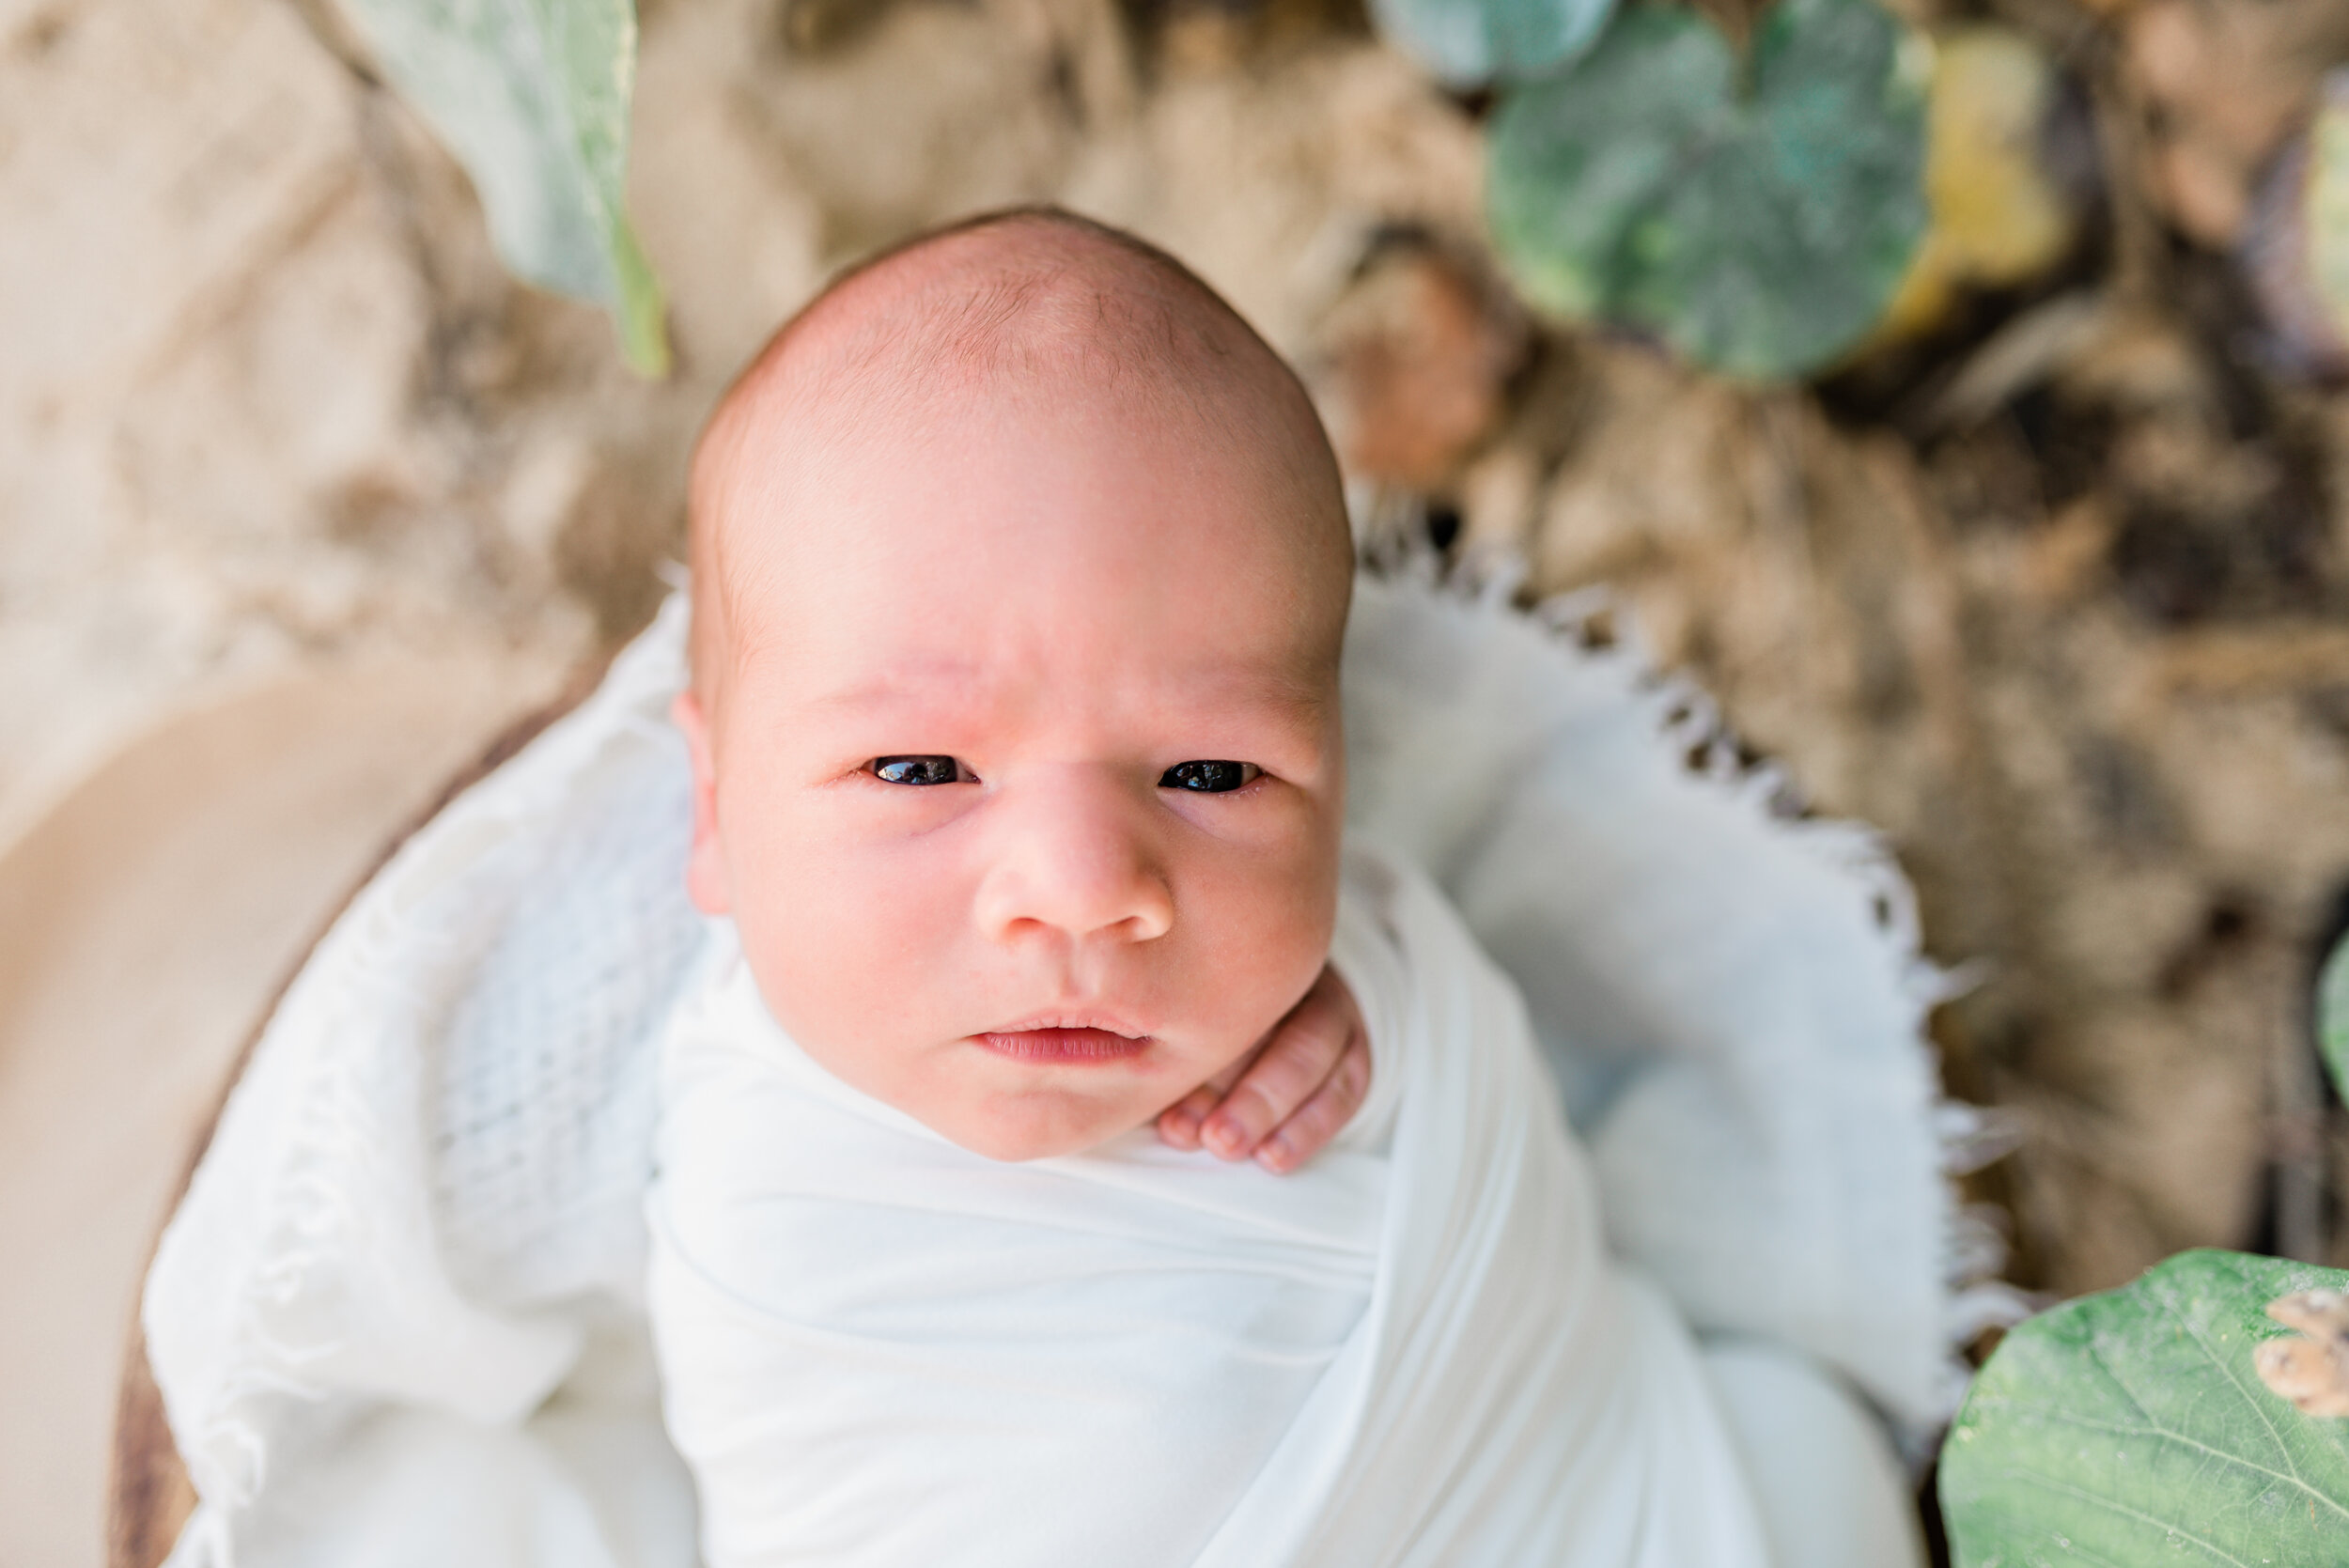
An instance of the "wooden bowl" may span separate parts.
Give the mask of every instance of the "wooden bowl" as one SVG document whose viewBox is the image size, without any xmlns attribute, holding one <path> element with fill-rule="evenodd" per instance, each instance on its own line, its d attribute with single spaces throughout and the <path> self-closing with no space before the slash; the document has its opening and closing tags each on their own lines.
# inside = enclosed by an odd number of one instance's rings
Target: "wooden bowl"
<svg viewBox="0 0 2349 1568">
<path fill-rule="evenodd" d="M 78 1567 L 103 1560 L 151 1565 L 166 1557 L 194 1501 L 134 1328 L 125 1356 L 122 1331 L 159 1231 L 201 1151 L 267 1008 L 333 913 L 421 816 L 542 727 L 554 709 L 513 722 L 558 683 L 550 668 L 502 656 L 421 660 L 283 678 L 171 718 L 116 754 L 0 854 L 0 1248 L 42 1261 L 0 1299 L 0 1557 Z M 485 756 L 483 737 L 506 730 Z"/>
</svg>

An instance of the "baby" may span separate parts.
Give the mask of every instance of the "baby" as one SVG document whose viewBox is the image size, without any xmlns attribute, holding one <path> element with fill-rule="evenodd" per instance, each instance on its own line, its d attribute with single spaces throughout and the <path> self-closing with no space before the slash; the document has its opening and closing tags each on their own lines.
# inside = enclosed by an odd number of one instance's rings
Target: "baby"
<svg viewBox="0 0 2349 1568">
<path fill-rule="evenodd" d="M 1335 682 L 1353 559 L 1334 464 L 1302 389 L 1245 326 L 1169 263 L 1066 219 L 1021 218 L 943 235 L 845 279 L 780 334 L 711 420 L 693 468 L 693 689 L 677 705 L 698 781 L 691 891 L 706 912 L 732 916 L 762 993 L 800 1046 L 843 1080 L 996 1159 L 1074 1153 L 1147 1121 L 1222 1074 L 1308 991 L 1328 952 L 1344 791 Z M 1356 1094 L 1368 1063 L 1358 1050 L 1338 1086 Z"/>
<path fill-rule="evenodd" d="M 1423 881 L 1369 851 L 1341 849 L 1345 790 L 1338 678 L 1354 559 L 1333 458 L 1300 384 L 1233 311 L 1175 262 L 1123 236 L 1057 213 L 1023 211 L 935 234 L 847 276 L 781 333 L 712 418 L 692 470 L 692 685 L 676 706 L 695 773 L 692 899 L 731 927 L 665 1038 L 650 1306 L 670 1433 L 696 1475 L 707 1562 L 1610 1564 L 1726 1568 L 1768 1560 L 1759 1514 L 1687 1332 L 1666 1301 L 1605 1258 L 1589 1186 L 1513 993 Z M 1196 1154 L 1199 1117 L 1307 994 L 1361 1022 L 1380 1066 L 1362 1111 L 1310 1167 L 1281 1179 Z M 1317 1116 L 1342 1122 L 1368 1068 L 1355 1051 Z"/>
</svg>

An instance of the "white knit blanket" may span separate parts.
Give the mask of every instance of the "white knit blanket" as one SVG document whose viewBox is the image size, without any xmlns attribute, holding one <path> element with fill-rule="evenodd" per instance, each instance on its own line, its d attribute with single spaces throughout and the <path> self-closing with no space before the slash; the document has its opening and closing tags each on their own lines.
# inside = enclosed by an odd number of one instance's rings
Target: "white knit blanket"
<svg viewBox="0 0 2349 1568">
<path fill-rule="evenodd" d="M 658 1035 L 707 952 L 707 927 L 682 896 L 689 776 L 664 709 L 683 678 L 683 605 L 674 602 L 587 702 L 408 841 L 317 947 L 260 1040 L 150 1270 L 143 1310 L 150 1358 L 201 1503 L 174 1560 L 184 1568 L 428 1562 L 439 1568 L 652 1568 L 693 1560 L 692 1489 L 659 1424 L 643 1305 Z M 1361 582 L 1345 665 L 1352 835 L 1426 873 L 1519 987 L 1570 1119 L 1585 1139 L 1609 1244 L 1657 1283 L 1696 1330 L 1767 1339 L 1837 1370 L 1912 1430 L 1942 1418 L 1957 1382 L 1948 1350 L 1989 1296 L 1953 1291 L 1951 1278 L 1997 1261 L 1969 1237 L 1939 1174 L 1942 1139 L 1966 1118 L 1937 1101 L 1920 1024 L 1937 977 L 1916 958 L 1905 886 L 1864 831 L 1774 815 L 1771 778 L 1686 766 L 1708 734 L 1703 700 L 1655 677 L 1630 650 L 1590 651 L 1543 621 L 1426 581 Z"/>
<path fill-rule="evenodd" d="M 1418 876 L 1359 852 L 1348 864 L 1332 958 L 1362 1007 L 1379 1075 L 1372 1101 L 1340 1142 L 1291 1178 L 1163 1149 L 1146 1128 L 1079 1156 L 1008 1167 L 972 1154 L 825 1073 L 771 1019 L 728 930 L 664 1044 L 649 1303 L 670 1433 L 695 1473 L 709 1568 L 1113 1563 L 1125 1568 L 1428 1565 L 1576 1568 L 1767 1568 L 1761 1529 L 1689 1335 L 1673 1308 L 1607 1256 L 1592 1181 L 1550 1091 L 1517 992 Z"/>
</svg>

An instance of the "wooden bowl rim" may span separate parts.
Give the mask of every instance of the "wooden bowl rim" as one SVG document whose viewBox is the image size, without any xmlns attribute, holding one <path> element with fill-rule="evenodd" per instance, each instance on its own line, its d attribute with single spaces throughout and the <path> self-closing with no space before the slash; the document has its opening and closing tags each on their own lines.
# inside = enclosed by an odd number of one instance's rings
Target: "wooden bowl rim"
<svg viewBox="0 0 2349 1568">
<path fill-rule="evenodd" d="M 134 1303 L 118 1387 L 107 1485 L 106 1556 L 107 1568 L 162 1568 L 196 1504 L 195 1492 L 170 1432 L 163 1403 L 149 1363 L 138 1308 Z M 169 1216 L 176 1212 L 218 1127 L 219 1120 L 267 1025 L 320 939 L 404 845 L 455 799 L 502 767 L 550 726 L 578 706 L 600 681 L 605 666 L 600 662 L 570 679 L 556 698 L 508 724 L 481 753 L 446 781 L 427 805 L 392 834 L 365 872 L 350 884 L 274 986 L 238 1050 L 182 1164 L 163 1223 L 157 1226 L 141 1270 L 142 1288 Z"/>
</svg>

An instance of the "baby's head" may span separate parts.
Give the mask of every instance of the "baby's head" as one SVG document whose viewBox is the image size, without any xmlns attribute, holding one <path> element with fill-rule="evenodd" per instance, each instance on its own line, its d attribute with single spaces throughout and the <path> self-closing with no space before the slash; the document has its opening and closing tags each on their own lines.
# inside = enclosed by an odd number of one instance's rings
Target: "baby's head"
<svg viewBox="0 0 2349 1568">
<path fill-rule="evenodd" d="M 1353 564 L 1334 459 L 1294 375 L 1225 303 L 1172 259 L 1114 232 L 1053 212 L 1020 212 L 976 221 L 902 247 L 841 279 L 783 329 L 719 407 L 696 449 L 692 482 L 693 683 L 677 706 L 697 775 L 691 892 L 704 910 L 732 915 L 762 996 L 800 1046 L 835 1076 L 980 1154 L 1015 1159 L 1074 1152 L 1137 1126 L 1246 1053 L 1315 981 L 1331 936 L 1344 788 L 1337 670 Z"/>
</svg>

